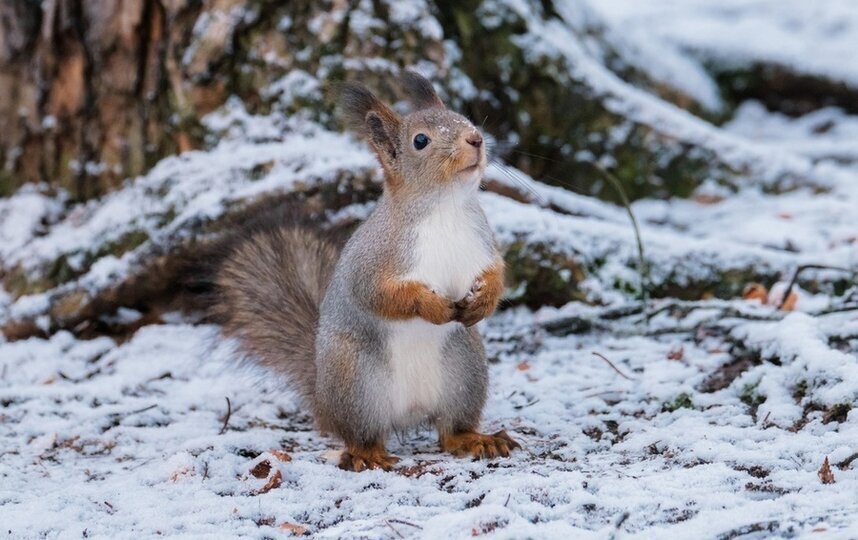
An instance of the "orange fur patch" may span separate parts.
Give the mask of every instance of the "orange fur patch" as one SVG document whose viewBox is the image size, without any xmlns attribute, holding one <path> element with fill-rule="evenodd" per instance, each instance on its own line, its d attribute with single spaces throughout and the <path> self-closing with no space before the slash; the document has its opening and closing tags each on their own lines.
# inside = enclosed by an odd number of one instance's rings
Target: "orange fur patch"
<svg viewBox="0 0 858 540">
<path fill-rule="evenodd" d="M 456 310 L 453 302 L 433 292 L 423 284 L 415 281 L 405 281 L 386 276 L 381 278 L 378 288 L 378 296 L 376 306 L 376 313 L 386 319 L 401 320 L 419 317 L 435 324 L 442 324 L 453 320 Z"/>
<path fill-rule="evenodd" d="M 377 443 L 369 447 L 361 447 L 349 445 L 343 453 L 339 464 L 339 468 L 356 472 L 360 472 L 369 469 L 380 469 L 388 471 L 399 461 L 399 458 L 388 454 L 382 443 Z"/>
<path fill-rule="evenodd" d="M 503 429 L 493 434 L 483 434 L 473 431 L 467 431 L 454 434 L 440 434 L 440 445 L 443 450 L 458 456 L 470 455 L 476 458 L 483 458 L 508 457 L 512 449 L 521 448 L 520 444 L 510 437 Z"/>
</svg>

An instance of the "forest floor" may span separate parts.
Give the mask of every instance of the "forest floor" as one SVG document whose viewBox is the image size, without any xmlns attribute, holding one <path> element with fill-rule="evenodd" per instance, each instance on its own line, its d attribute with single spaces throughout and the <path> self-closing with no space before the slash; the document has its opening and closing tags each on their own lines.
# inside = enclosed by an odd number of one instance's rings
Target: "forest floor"
<svg viewBox="0 0 858 540">
<path fill-rule="evenodd" d="M 600 306 L 572 303 L 560 308 L 506 309 L 480 325 L 490 357 L 491 388 L 482 426 L 485 431 L 505 430 L 523 446 L 508 459 L 476 461 L 443 455 L 429 429 L 402 434 L 389 442 L 389 450 L 402 459 L 393 471 L 344 472 L 336 467 L 340 443 L 313 430 L 312 420 L 278 380 L 237 363 L 233 344 L 223 339 L 216 328 L 175 312 L 123 338 L 79 339 L 65 331 L 50 336 L 0 344 L 0 533 L 11 537 L 274 537 L 303 533 L 332 538 L 470 537 L 661 538 L 858 537 L 858 355 L 858 290 L 811 293 L 796 286 L 793 310 L 778 309 L 795 268 L 808 264 L 855 268 L 858 259 L 858 117 L 830 107 L 794 118 L 767 111 L 756 102 L 745 102 L 717 134 L 733 144 L 751 147 L 773 166 L 807 159 L 812 185 L 775 193 L 754 186 L 732 193 L 713 186 L 689 200 L 641 200 L 633 204 L 654 273 L 697 261 L 718 268 L 749 260 L 784 269 L 782 281 L 757 299 L 653 300 L 647 306 L 611 288 L 612 279 L 639 280 L 627 267 L 610 264 L 583 286 Z M 578 205 L 586 215 L 564 215 L 487 193 L 481 197 L 499 238 L 524 228 L 551 241 L 570 242 L 575 251 L 635 252 L 635 237 L 622 208 L 533 183 L 536 195 L 566 209 Z M 87 230 L 30 242 L 35 223 L 20 216 L 50 211 L 51 203 L 26 191 L 0 204 L 0 219 L 19 211 L 18 228 L 0 228 L 0 256 L 10 255 L 14 247 L 46 250 L 88 241 Z M 148 175 L 150 180 L 177 166 L 190 174 L 205 159 L 224 169 L 246 157 L 242 146 L 227 142 L 206 153 L 168 162 Z M 364 147 L 326 142 L 326 163 L 337 163 L 340 151 L 362 167 L 373 160 Z M 604 7 L 622 28 L 653 15 L 614 0 Z M 251 142 L 259 162 L 307 148 Z M 0 315 L 34 307 L 12 302 L 0 289 Z M 814 274 L 818 282 L 843 280 L 842 271 L 824 269 Z M 134 210 L 119 191 L 111 216 Z M 704 37 L 667 33 L 665 43 Z M 129 323 L 141 314 L 123 309 L 115 316 Z M 246 189 L 268 190 L 264 180 Z M 360 205 L 350 210 L 358 216 L 370 207 Z"/>
<path fill-rule="evenodd" d="M 338 442 L 314 433 L 310 418 L 276 382 L 236 365 L 231 345 L 221 339 L 217 327 L 187 323 L 178 315 L 139 330 L 127 341 L 75 339 L 69 332 L 0 345 L 0 433 L 0 521 L 12 536 L 99 536 L 167 534 L 202 535 L 276 535 L 299 529 L 327 537 L 465 536 L 496 532 L 503 536 L 652 537 L 731 538 L 751 534 L 794 536 L 827 531 L 844 538 L 858 535 L 858 409 L 849 409 L 858 394 L 858 317 L 854 310 L 809 316 L 836 306 L 833 298 L 800 291 L 795 311 L 788 313 L 753 301 L 653 302 L 648 321 L 628 299 L 600 308 L 576 304 L 533 312 L 520 308 L 503 312 L 482 325 L 491 357 L 491 389 L 483 427 L 489 431 L 505 429 L 524 447 L 509 459 L 477 463 L 440 454 L 433 433 L 419 430 L 391 441 L 391 451 L 403 459 L 393 472 L 347 473 L 336 468 Z M 720 246 L 772 244 L 779 237 L 834 235 L 858 224 L 858 216 L 837 211 L 858 206 L 853 175 L 851 182 L 816 197 L 758 194 L 750 219 L 747 198 L 707 205 L 684 200 L 667 212 L 657 200 L 638 203 L 644 238 L 674 227 L 652 217 L 657 211 L 688 222 L 685 229 Z M 766 130 L 769 123 L 794 124 L 748 104 L 731 128 Z M 485 195 L 490 217 L 500 221 L 496 195 Z M 579 321 L 596 321 L 595 330 L 575 330 Z M 827 458 L 834 483 L 818 472 Z M 792 128 L 773 129 L 790 145 Z M 748 356 L 736 357 L 734 343 L 743 342 Z M 131 319 L 139 315 L 127 310 L 119 315 Z"/>
</svg>

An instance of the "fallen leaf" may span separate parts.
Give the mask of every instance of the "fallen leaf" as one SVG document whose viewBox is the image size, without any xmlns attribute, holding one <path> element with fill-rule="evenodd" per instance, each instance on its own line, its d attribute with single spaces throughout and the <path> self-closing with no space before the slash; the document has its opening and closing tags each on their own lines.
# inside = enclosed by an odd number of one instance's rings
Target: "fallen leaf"
<svg viewBox="0 0 858 540">
<path fill-rule="evenodd" d="M 276 523 L 276 519 L 272 516 L 267 516 L 259 518 L 255 521 L 258 526 L 272 526 Z"/>
<path fill-rule="evenodd" d="M 527 361 L 523 361 L 519 363 L 518 363 L 516 367 L 517 370 L 522 371 L 526 371 L 530 369 L 530 365 Z"/>
<path fill-rule="evenodd" d="M 818 476 L 820 480 L 823 484 L 831 484 L 835 483 L 835 479 L 832 470 L 831 470 L 828 457 L 826 456 L 822 465 L 818 471 Z"/>
<path fill-rule="evenodd" d="M 265 485 L 264 485 L 253 493 L 257 495 L 266 493 L 280 486 L 282 482 L 282 474 L 278 468 L 268 479 Z"/>
<path fill-rule="evenodd" d="M 301 525 L 287 522 L 285 522 L 280 525 L 280 529 L 291 533 L 298 536 L 304 535 L 308 533 L 307 529 Z"/>
<path fill-rule="evenodd" d="M 253 467 L 250 472 L 253 476 L 260 479 L 267 478 L 269 475 L 272 467 L 270 462 L 267 460 L 262 460 Z"/>
<path fill-rule="evenodd" d="M 698 194 L 693 197 L 694 201 L 702 205 L 711 205 L 719 203 L 723 201 L 724 197 L 720 195 L 714 194 Z"/>
<path fill-rule="evenodd" d="M 191 475 L 192 471 L 190 467 L 183 467 L 178 469 L 171 474 L 170 480 L 175 483 L 181 478 Z"/>
<path fill-rule="evenodd" d="M 672 349 L 668 352 L 667 359 L 674 361 L 680 361 L 684 360 L 684 346 L 680 345 Z"/>
<path fill-rule="evenodd" d="M 768 300 L 768 291 L 766 287 L 759 283 L 753 282 L 746 285 L 743 291 L 743 299 L 750 301 L 758 301 L 763 304 L 767 304 Z"/>
<path fill-rule="evenodd" d="M 269 454 L 270 453 L 275 457 L 282 462 L 290 462 L 292 458 L 289 454 L 284 451 L 280 450 L 270 450 Z"/>
</svg>

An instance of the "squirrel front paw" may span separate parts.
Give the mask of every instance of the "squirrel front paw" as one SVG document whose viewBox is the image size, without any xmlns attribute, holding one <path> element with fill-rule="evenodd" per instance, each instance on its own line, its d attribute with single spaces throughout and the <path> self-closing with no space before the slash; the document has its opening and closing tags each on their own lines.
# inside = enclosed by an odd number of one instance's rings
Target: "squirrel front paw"
<svg viewBox="0 0 858 540">
<path fill-rule="evenodd" d="M 417 313 L 419 317 L 437 325 L 444 324 L 455 320 L 457 313 L 457 308 L 454 302 L 432 291 L 427 288 L 419 301 Z"/>
<path fill-rule="evenodd" d="M 496 294 L 487 286 L 488 284 L 484 278 L 478 278 L 464 298 L 455 303 L 456 311 L 455 319 L 467 327 L 472 326 L 481 320 L 489 316 L 494 311 L 498 298 Z"/>
</svg>

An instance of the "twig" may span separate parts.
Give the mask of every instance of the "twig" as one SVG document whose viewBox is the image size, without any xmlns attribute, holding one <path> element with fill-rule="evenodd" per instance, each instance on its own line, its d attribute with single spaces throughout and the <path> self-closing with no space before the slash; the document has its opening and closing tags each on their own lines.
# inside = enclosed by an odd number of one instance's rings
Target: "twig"
<svg viewBox="0 0 858 540">
<path fill-rule="evenodd" d="M 404 538 L 404 536 L 396 529 L 392 525 L 389 520 L 385 520 L 385 524 L 400 538 Z"/>
<path fill-rule="evenodd" d="M 129 415 L 138 414 L 153 409 L 157 407 L 157 404 L 155 404 L 127 413 L 127 415 Z"/>
<path fill-rule="evenodd" d="M 630 202 L 624 188 L 618 178 L 598 163 L 591 161 L 580 162 L 589 165 L 609 181 L 609 182 L 616 191 L 624 207 L 628 214 L 632 224 L 636 239 L 639 259 L 639 269 L 641 280 L 641 299 L 644 312 L 646 312 L 649 288 L 649 273 L 644 254 L 644 250 L 641 233 L 635 216 L 631 208 Z M 561 163 L 563 162 L 543 156 L 517 150 L 512 151 L 524 155 L 537 158 L 556 163 Z M 567 182 L 547 176 L 552 180 L 562 185 L 575 191 L 573 187 Z"/>
<path fill-rule="evenodd" d="M 805 264 L 797 267 L 778 307 L 780 310 L 784 306 L 798 280 L 800 273 L 808 269 L 822 269 L 838 271 L 853 274 L 855 274 L 855 271 L 846 268 L 817 264 Z"/>
<path fill-rule="evenodd" d="M 847 470 L 853 461 L 858 460 L 858 451 L 835 465 L 842 470 Z"/>
<path fill-rule="evenodd" d="M 835 306 L 827 308 L 811 313 L 812 316 L 816 316 L 832 314 L 858 310 L 858 304 L 851 305 L 845 305 Z"/>
<path fill-rule="evenodd" d="M 219 435 L 224 434 L 227 428 L 231 415 L 232 411 L 230 399 L 226 396 L 227 410 L 223 423 L 222 427 L 220 430 Z"/>
<path fill-rule="evenodd" d="M 394 523 L 410 526 L 418 529 L 422 530 L 422 527 L 418 525 L 404 520 L 393 518 L 392 518 L 387 521 Z"/>
<path fill-rule="evenodd" d="M 774 532 L 779 526 L 779 521 L 769 521 L 767 522 L 759 522 L 731 529 L 717 536 L 717 540 L 731 540 L 757 532 L 767 531 L 770 532 Z"/>
<path fill-rule="evenodd" d="M 603 355 L 599 353 L 594 351 L 592 354 L 600 358 L 606 362 L 614 371 L 624 378 L 628 380 L 632 381 L 635 380 L 625 374 L 616 367 L 608 358 Z"/>
<path fill-rule="evenodd" d="M 637 244 L 639 263 L 639 269 L 641 281 L 641 302 L 645 313 L 646 312 L 648 299 L 649 287 L 649 272 L 644 253 L 644 248 L 640 229 L 628 198 L 620 180 L 613 174 L 596 162 L 588 161 L 584 161 L 604 176 L 609 181 L 616 190 L 629 217 L 633 228 Z"/>
</svg>

